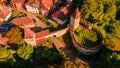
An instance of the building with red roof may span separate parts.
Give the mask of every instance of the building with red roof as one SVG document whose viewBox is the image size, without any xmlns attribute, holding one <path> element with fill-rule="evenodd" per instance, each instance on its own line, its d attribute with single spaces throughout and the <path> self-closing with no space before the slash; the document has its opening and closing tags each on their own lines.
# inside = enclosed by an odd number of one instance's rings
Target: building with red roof
<svg viewBox="0 0 120 68">
<path fill-rule="evenodd" d="M 3 45 L 7 45 L 8 38 L 2 36 L 2 34 L 0 34 L 0 44 Z"/>
<path fill-rule="evenodd" d="M 9 17 L 10 17 L 12 12 L 11 8 L 10 8 L 6 6 L 0 6 L 0 21 L 7 21 Z"/>
<path fill-rule="evenodd" d="M 13 8 L 22 9 L 24 8 L 24 4 L 26 0 L 10 0 L 10 3 L 15 7 Z"/>
<path fill-rule="evenodd" d="M 48 37 L 54 36 L 59 37 L 65 34 L 69 31 L 69 28 L 68 27 L 63 29 L 52 32 L 49 32 L 49 29 L 42 30 L 40 27 L 34 27 L 32 28 L 24 27 L 24 39 L 27 43 L 35 46 L 39 46 L 43 43 L 46 42 Z"/>
<path fill-rule="evenodd" d="M 31 28 L 29 28 L 25 27 L 24 30 L 24 38 L 27 43 L 35 46 L 39 46 L 43 43 L 47 41 L 47 37 L 45 37 L 49 34 L 49 30 L 48 29 L 44 30 L 39 30 L 41 29 L 37 27 Z M 37 28 L 37 32 L 36 30 Z"/>
<path fill-rule="evenodd" d="M 76 9 L 72 14 L 70 20 L 70 25 L 73 26 L 74 29 L 76 29 L 79 25 L 80 20 L 81 16 L 81 14 L 78 8 L 76 8 Z"/>
<path fill-rule="evenodd" d="M 53 0 L 42 0 L 41 3 L 41 11 L 42 15 L 46 16 L 53 5 Z"/>
<path fill-rule="evenodd" d="M 0 0 L 0 5 L 5 5 L 6 0 Z"/>
<path fill-rule="evenodd" d="M 35 13 L 40 13 L 40 0 L 28 0 L 25 5 L 27 11 Z"/>
<path fill-rule="evenodd" d="M 53 4 L 53 1 L 51 0 L 29 0 L 27 1 L 25 7 L 26 5 L 26 10 L 30 12 L 36 13 L 40 13 L 45 16 L 47 15 L 49 11 Z"/>
<path fill-rule="evenodd" d="M 70 15 L 72 10 L 71 11 L 72 4 L 70 4 L 72 3 L 68 4 L 64 6 L 63 6 L 52 14 L 52 19 L 57 22 L 57 23 L 62 25 L 63 24 L 66 22 Z"/>
<path fill-rule="evenodd" d="M 33 21 L 33 19 L 31 17 L 27 16 L 24 17 L 16 18 L 11 21 L 11 23 L 22 28 L 27 27 L 34 27 L 35 25 L 35 21 Z"/>
</svg>

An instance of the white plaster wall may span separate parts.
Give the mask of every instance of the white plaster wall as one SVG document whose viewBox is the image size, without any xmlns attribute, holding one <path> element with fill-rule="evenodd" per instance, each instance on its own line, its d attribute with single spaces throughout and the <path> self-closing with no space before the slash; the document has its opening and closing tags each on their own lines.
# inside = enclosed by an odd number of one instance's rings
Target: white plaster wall
<svg viewBox="0 0 120 68">
<path fill-rule="evenodd" d="M 39 9 L 37 8 L 32 7 L 28 5 L 25 6 L 27 11 L 35 13 L 39 13 Z"/>
<path fill-rule="evenodd" d="M 63 25 L 65 22 L 54 17 L 53 16 L 53 20 L 57 21 L 58 24 Z"/>
<path fill-rule="evenodd" d="M 80 18 L 76 19 L 72 17 L 70 19 L 70 25 L 74 27 L 74 29 L 78 27 L 79 26 Z"/>
</svg>

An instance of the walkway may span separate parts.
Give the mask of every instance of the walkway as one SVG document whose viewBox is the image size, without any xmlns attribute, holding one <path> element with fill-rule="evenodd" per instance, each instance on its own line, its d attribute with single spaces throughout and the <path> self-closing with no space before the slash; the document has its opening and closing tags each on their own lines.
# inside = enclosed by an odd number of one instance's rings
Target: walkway
<svg viewBox="0 0 120 68">
<path fill-rule="evenodd" d="M 75 60 L 75 57 L 70 50 L 68 50 L 64 44 L 59 41 L 56 37 L 52 37 L 53 42 L 56 48 L 59 52 L 64 52 L 67 56 L 68 57 L 73 60 L 74 58 Z"/>
<path fill-rule="evenodd" d="M 48 28 L 45 24 L 41 22 L 39 18 L 37 16 L 39 15 L 35 15 L 31 13 L 24 10 L 19 10 L 12 8 L 12 10 L 16 10 L 20 12 L 22 12 L 26 14 L 34 19 L 35 19 L 36 23 L 35 26 L 40 26 L 42 28 Z"/>
<path fill-rule="evenodd" d="M 56 37 L 52 37 L 53 42 L 56 48 L 59 52 L 64 52 L 67 56 L 68 57 L 72 60 L 73 60 L 79 65 L 84 65 L 85 67 L 86 63 L 85 62 L 78 58 L 68 49 L 67 49 L 66 45 L 65 45 L 59 41 Z"/>
<path fill-rule="evenodd" d="M 76 60 L 74 61 L 78 63 L 78 64 L 82 64 L 81 63 L 85 65 L 98 65 L 99 63 L 99 62 L 92 60 L 88 60 L 81 58 L 76 57 L 71 51 L 72 50 L 70 50 L 66 47 L 68 46 L 59 41 L 56 37 L 52 37 L 53 42 L 56 48 L 59 52 L 64 52 L 67 56 L 68 57 L 72 60 Z"/>
</svg>

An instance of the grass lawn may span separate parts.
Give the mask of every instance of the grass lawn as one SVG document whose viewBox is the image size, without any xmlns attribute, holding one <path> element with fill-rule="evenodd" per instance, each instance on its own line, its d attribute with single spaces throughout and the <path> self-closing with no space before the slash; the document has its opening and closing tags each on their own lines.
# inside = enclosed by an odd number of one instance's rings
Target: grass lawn
<svg viewBox="0 0 120 68">
<path fill-rule="evenodd" d="M 10 18 L 8 19 L 11 20 L 17 16 L 19 13 L 20 15 L 20 12 L 16 10 L 12 11 L 12 14 Z"/>
<path fill-rule="evenodd" d="M 48 26 L 51 31 L 54 31 L 56 27 L 52 24 L 46 19 L 44 18 L 40 18 L 40 19 L 44 24 Z"/>
<path fill-rule="evenodd" d="M 96 34 L 98 33 L 90 29 L 84 28 L 79 28 L 82 26 L 79 26 L 75 31 L 74 35 L 76 40 L 83 45 L 89 47 L 93 47 L 97 45 L 98 45 L 98 44 L 100 40 L 100 38 L 98 34 Z"/>
</svg>

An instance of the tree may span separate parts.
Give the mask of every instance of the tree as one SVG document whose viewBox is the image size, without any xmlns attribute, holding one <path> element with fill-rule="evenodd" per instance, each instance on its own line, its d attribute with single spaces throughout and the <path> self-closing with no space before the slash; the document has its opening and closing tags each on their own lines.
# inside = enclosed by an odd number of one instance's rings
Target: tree
<svg viewBox="0 0 120 68">
<path fill-rule="evenodd" d="M 104 45 L 111 48 L 114 48 L 115 44 L 113 40 L 114 37 L 111 35 L 107 34 L 104 40 L 105 41 Z"/>
<path fill-rule="evenodd" d="M 111 0 L 107 1 L 109 0 L 84 0 L 82 6 L 81 7 L 82 17 L 92 23 L 94 23 L 103 22 L 103 21 L 107 23 L 109 23 L 112 18 L 113 20 L 116 16 L 117 9 L 115 3 L 115 1 Z"/>
<path fill-rule="evenodd" d="M 37 67 L 42 66 L 40 67 L 47 68 L 49 64 L 50 65 L 55 64 L 60 64 L 62 59 L 62 56 L 59 52 L 58 54 L 58 50 L 57 52 L 54 48 L 40 47 L 36 49 L 36 57 Z"/>
<path fill-rule="evenodd" d="M 19 45 L 24 43 L 23 34 L 20 28 L 16 27 L 14 27 L 10 29 L 5 36 L 9 39 L 8 42 L 10 44 L 15 44 Z"/>
<path fill-rule="evenodd" d="M 12 50 L 7 50 L 6 48 L 0 47 L 0 62 L 8 62 L 9 60 L 13 60 L 14 61 L 13 55 L 12 54 Z"/>
<path fill-rule="evenodd" d="M 74 61 L 75 60 L 66 59 L 61 63 L 60 68 L 87 68 L 82 64 L 78 64 L 80 65 L 76 64 L 79 63 Z"/>
<path fill-rule="evenodd" d="M 102 54 L 100 59 L 102 60 L 100 60 L 102 64 L 102 67 L 109 68 L 119 68 L 120 66 L 120 54 L 116 53 L 117 52 L 113 52 L 111 53 L 106 53 Z"/>
<path fill-rule="evenodd" d="M 18 56 L 19 56 L 24 59 L 27 60 L 28 59 L 32 56 L 33 50 L 33 46 L 25 43 L 26 44 L 20 45 L 19 46 L 17 52 Z"/>
<path fill-rule="evenodd" d="M 113 36 L 119 39 L 120 39 L 120 21 L 114 20 L 116 21 L 112 21 L 111 25 L 110 23 L 111 28 L 110 29 L 112 33 Z"/>
</svg>

